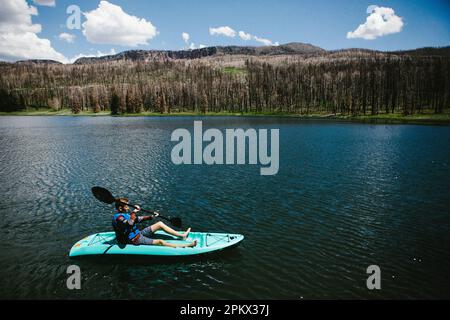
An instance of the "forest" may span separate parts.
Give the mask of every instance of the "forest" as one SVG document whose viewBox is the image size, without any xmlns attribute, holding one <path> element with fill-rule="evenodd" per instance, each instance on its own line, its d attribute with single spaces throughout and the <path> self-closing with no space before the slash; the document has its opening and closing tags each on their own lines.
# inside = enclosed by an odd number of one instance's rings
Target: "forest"
<svg viewBox="0 0 450 320">
<path fill-rule="evenodd" d="M 71 109 L 74 114 L 89 110 L 94 112 L 109 111 L 113 114 L 148 112 L 164 113 L 191 112 L 205 113 L 212 112 L 317 114 L 370 115 L 384 113 L 399 113 L 407 115 L 425 112 L 440 113 L 450 112 L 450 58 L 446 56 L 432 56 L 372 53 L 363 51 L 352 51 L 325 55 L 264 57 L 236 56 L 228 60 L 226 56 L 198 59 L 177 59 L 158 61 L 104 61 L 86 64 L 26 63 L 0 63 L 0 111 L 7 112 L 34 108 Z"/>
</svg>

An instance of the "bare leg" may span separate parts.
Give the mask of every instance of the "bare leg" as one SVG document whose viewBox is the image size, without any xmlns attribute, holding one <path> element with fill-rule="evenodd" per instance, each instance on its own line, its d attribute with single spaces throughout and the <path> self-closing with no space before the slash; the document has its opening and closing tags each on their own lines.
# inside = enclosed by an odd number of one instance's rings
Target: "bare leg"
<svg viewBox="0 0 450 320">
<path fill-rule="evenodd" d="M 163 240 L 158 239 L 154 239 L 156 240 L 153 240 L 153 244 L 156 245 L 166 246 L 175 248 L 178 247 L 182 248 L 187 247 L 195 247 L 197 244 L 197 240 L 194 240 L 193 242 L 186 244 L 176 244 L 167 242 Z"/>
<path fill-rule="evenodd" d="M 186 239 L 189 234 L 191 228 L 188 228 L 186 232 L 182 233 L 176 231 L 165 224 L 163 222 L 159 221 L 151 226 L 151 231 L 154 232 L 160 229 L 164 230 L 167 233 L 181 238 Z"/>
</svg>

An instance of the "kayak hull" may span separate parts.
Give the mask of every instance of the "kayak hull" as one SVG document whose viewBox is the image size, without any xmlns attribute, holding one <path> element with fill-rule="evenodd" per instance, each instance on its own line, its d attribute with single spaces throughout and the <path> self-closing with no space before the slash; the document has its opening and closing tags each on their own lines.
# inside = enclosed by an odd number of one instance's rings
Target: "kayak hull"
<svg viewBox="0 0 450 320">
<path fill-rule="evenodd" d="M 160 230 L 153 235 L 153 239 L 162 239 L 165 241 L 178 244 L 185 243 L 190 243 L 194 240 L 198 240 L 196 247 L 177 248 L 155 245 L 134 245 L 130 244 L 124 245 L 118 245 L 114 232 L 106 232 L 93 234 L 82 239 L 73 245 L 69 253 L 69 257 L 104 255 L 125 255 L 148 256 L 191 256 L 209 253 L 237 246 L 245 237 L 239 234 L 211 233 L 195 232 L 191 232 L 187 240 L 182 240 L 168 234 Z"/>
</svg>

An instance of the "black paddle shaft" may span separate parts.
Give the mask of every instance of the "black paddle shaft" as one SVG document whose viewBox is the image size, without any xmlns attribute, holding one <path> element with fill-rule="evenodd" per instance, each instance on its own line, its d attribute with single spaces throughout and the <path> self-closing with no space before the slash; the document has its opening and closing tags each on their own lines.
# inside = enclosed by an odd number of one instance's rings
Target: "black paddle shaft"
<svg viewBox="0 0 450 320">
<path fill-rule="evenodd" d="M 102 202 L 109 204 L 111 204 L 115 202 L 117 202 L 117 200 L 111 193 L 111 192 L 104 188 L 96 186 L 91 189 L 92 192 L 95 198 Z M 159 217 L 168 221 L 173 225 L 176 227 L 181 227 L 182 223 L 181 219 L 177 217 L 169 218 L 171 217 L 165 217 L 161 215 L 158 214 L 158 218 Z M 141 211 L 155 215 L 156 211 L 141 209 Z M 120 201 L 121 204 L 127 205 L 136 209 L 136 206 L 125 202 Z"/>
</svg>

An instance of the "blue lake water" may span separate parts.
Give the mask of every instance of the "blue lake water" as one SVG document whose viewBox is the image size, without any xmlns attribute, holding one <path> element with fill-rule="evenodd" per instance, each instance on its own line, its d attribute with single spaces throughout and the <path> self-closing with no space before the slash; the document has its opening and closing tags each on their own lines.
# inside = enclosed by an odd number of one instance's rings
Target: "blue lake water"
<svg viewBox="0 0 450 320">
<path fill-rule="evenodd" d="M 52 298 L 227 299 L 287 298 L 292 299 L 341 298 L 450 298 L 450 126 L 375 124 L 323 121 L 306 121 L 284 118 L 196 117 L 0 117 L 0 140 L 2 148 L 0 155 L 0 298 Z M 196 231 L 243 233 L 246 238 L 239 247 L 215 256 L 183 261 L 157 261 L 146 259 L 69 259 L 68 253 L 72 245 L 84 236 L 111 229 L 112 207 L 99 202 L 91 195 L 90 188 L 95 185 L 105 186 L 117 196 L 125 196 L 144 207 L 182 218 L 185 226 L 190 226 Z M 280 168 L 277 175 L 261 177 L 259 165 L 174 165 L 169 155 L 174 144 L 170 140 L 171 132 L 178 128 L 192 129 L 194 120 L 203 120 L 203 127 L 273 129 L 280 129 Z M 66 269 L 71 263 L 80 266 L 82 274 L 81 290 L 68 290 Z M 374 264 L 381 267 L 381 290 L 369 291 L 366 286 L 367 267 Z"/>
</svg>

